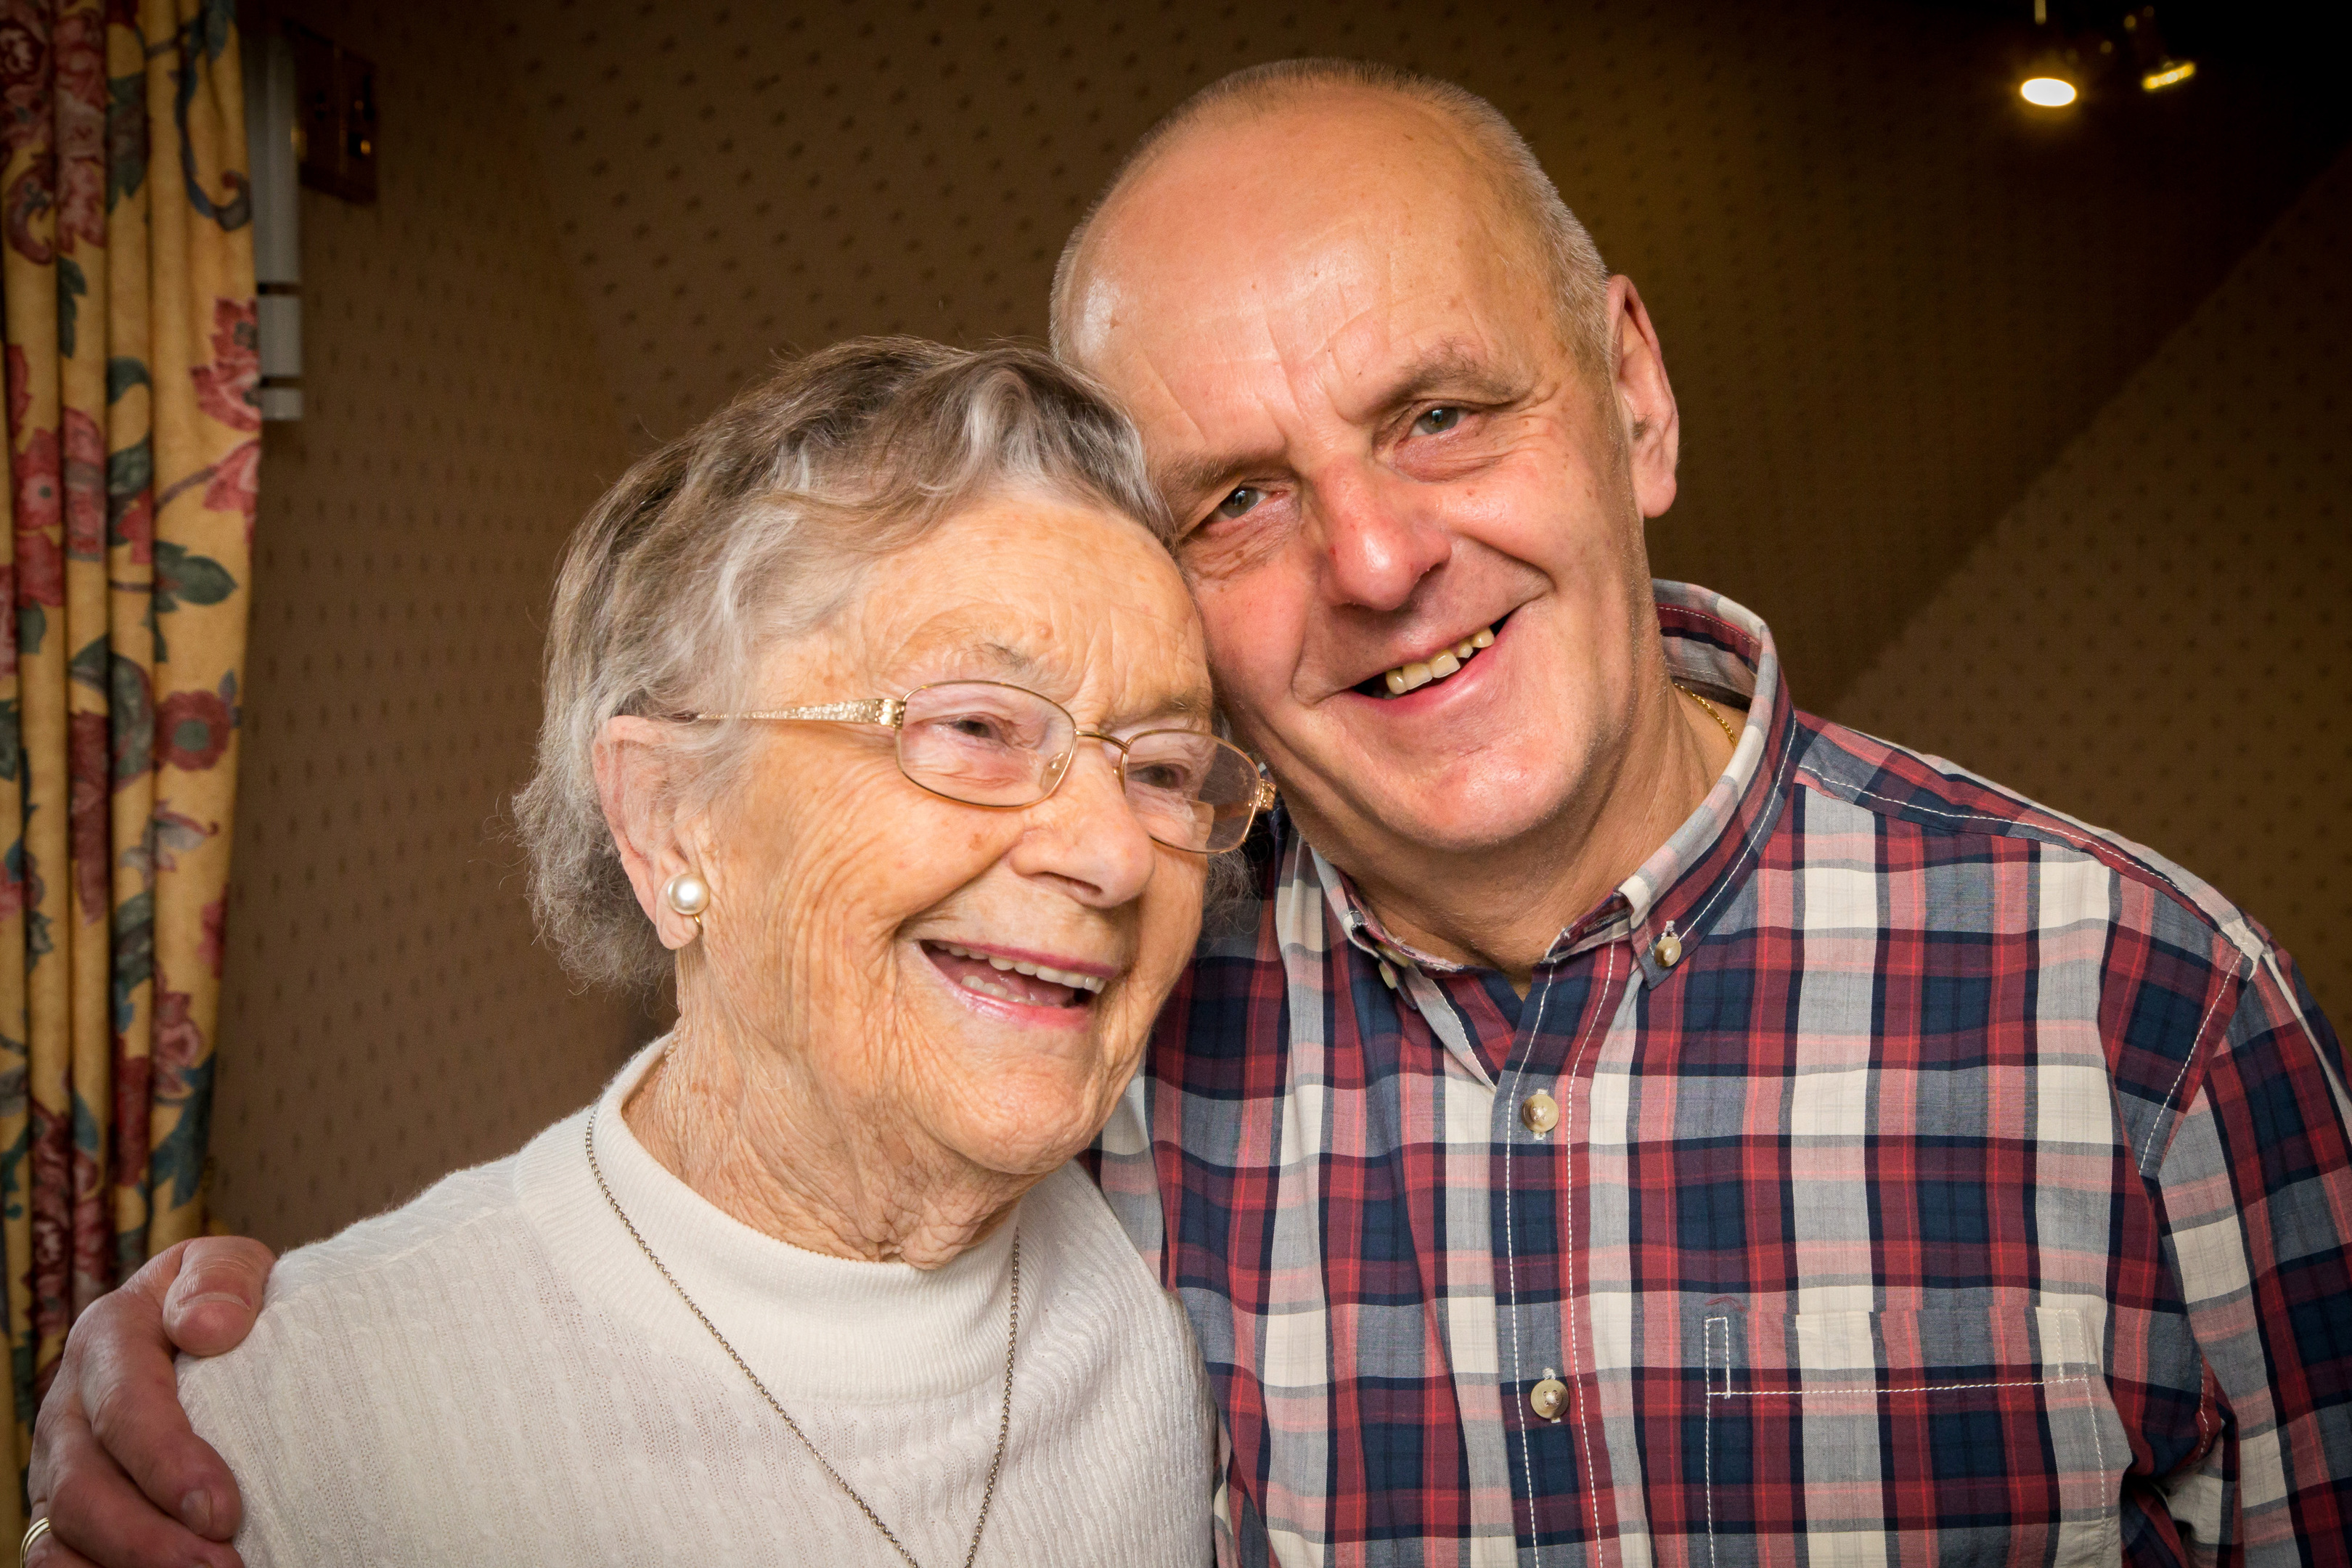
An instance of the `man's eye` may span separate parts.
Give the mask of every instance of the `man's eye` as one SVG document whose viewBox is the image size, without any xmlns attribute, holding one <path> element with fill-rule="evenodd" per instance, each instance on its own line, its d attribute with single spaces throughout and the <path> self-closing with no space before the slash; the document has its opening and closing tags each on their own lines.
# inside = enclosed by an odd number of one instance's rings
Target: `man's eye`
<svg viewBox="0 0 2352 1568">
<path fill-rule="evenodd" d="M 1414 421 L 1413 428 L 1416 434 L 1433 435 L 1443 433 L 1456 426 L 1463 416 L 1463 410 L 1457 406 L 1441 405 L 1423 412 Z"/>
<path fill-rule="evenodd" d="M 1265 492 L 1254 487 L 1241 486 L 1231 492 L 1219 503 L 1214 515 L 1225 519 L 1238 518 L 1256 507 L 1265 498 Z"/>
</svg>

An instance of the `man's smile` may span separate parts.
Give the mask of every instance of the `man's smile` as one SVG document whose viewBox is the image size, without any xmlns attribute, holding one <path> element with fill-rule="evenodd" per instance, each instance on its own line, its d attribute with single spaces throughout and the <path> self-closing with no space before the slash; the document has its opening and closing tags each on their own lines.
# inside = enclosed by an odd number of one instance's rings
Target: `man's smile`
<svg viewBox="0 0 2352 1568">
<path fill-rule="evenodd" d="M 1349 689 L 1360 695 L 1380 699 L 1396 698 L 1450 678 L 1495 642 L 1508 617 L 1507 614 L 1455 638 L 1440 642 L 1427 651 L 1403 658 L 1381 671 L 1352 685 Z"/>
</svg>

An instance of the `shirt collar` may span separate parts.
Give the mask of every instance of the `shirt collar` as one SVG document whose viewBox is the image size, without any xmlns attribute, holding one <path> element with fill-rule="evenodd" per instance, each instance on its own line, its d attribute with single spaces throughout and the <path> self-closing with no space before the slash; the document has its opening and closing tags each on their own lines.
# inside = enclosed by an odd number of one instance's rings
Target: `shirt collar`
<svg viewBox="0 0 2352 1568">
<path fill-rule="evenodd" d="M 1769 626 L 1753 612 L 1705 587 L 1660 580 L 1652 584 L 1669 676 L 1709 699 L 1727 699 L 1748 712 L 1730 762 L 1699 805 L 1674 834 L 1605 899 L 1560 933 L 1546 960 L 1553 963 L 1621 937 L 1631 937 L 1646 984 L 1656 984 L 1680 962 L 1675 950 L 1695 947 L 1738 894 L 1782 808 L 1793 755 L 1793 710 Z M 1457 973 L 1466 967 L 1419 951 L 1389 934 L 1343 873 L 1310 847 L 1308 858 L 1333 916 L 1349 942 L 1393 975 Z M 1661 944 L 1670 930 L 1676 942 Z"/>
</svg>

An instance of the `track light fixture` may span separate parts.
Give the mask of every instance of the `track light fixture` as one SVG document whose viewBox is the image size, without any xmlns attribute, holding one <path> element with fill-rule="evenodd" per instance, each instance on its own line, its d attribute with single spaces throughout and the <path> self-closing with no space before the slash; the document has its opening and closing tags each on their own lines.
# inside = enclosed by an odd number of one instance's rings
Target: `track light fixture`
<svg viewBox="0 0 2352 1568">
<path fill-rule="evenodd" d="M 2022 100 L 2039 110 L 2060 110 L 2074 104 L 2088 91 L 2095 75 L 2116 68 L 2128 58 L 2132 74 L 2144 92 L 2158 93 L 2194 79 L 2198 69 L 2195 59 L 2172 55 L 2166 47 L 2153 5 L 2143 5 L 2121 13 L 2104 11 L 2113 21 L 2107 26 L 2079 29 L 2052 24 L 2049 0 L 2034 0 L 2034 26 L 2039 47 L 2019 73 L 2017 89 Z M 2063 6 L 2071 18 L 2079 19 L 2084 7 Z"/>
<path fill-rule="evenodd" d="M 2126 14 L 2122 26 L 2132 47 L 2142 89 L 2152 94 L 2191 79 L 2198 71 L 2195 59 L 2174 58 L 2165 46 L 2153 5 L 2147 5 Z"/>
</svg>

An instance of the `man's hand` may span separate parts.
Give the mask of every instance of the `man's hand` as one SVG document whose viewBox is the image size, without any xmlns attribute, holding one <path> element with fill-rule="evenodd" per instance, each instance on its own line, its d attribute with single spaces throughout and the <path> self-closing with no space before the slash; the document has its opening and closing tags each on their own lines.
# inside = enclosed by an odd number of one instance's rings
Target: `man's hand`
<svg viewBox="0 0 2352 1568">
<path fill-rule="evenodd" d="M 48 1517 L 52 1529 L 31 1551 L 26 1568 L 241 1568 L 230 1542 L 241 1520 L 241 1503 L 234 1479 L 214 1448 L 194 1435 L 177 1397 L 173 1352 L 213 1356 L 239 1344 L 253 1326 L 274 1256 L 257 1241 L 211 1237 L 174 1245 L 85 1311 L 70 1331 L 57 1377 L 38 1412 L 30 1470 L 31 1518 Z"/>
</svg>

